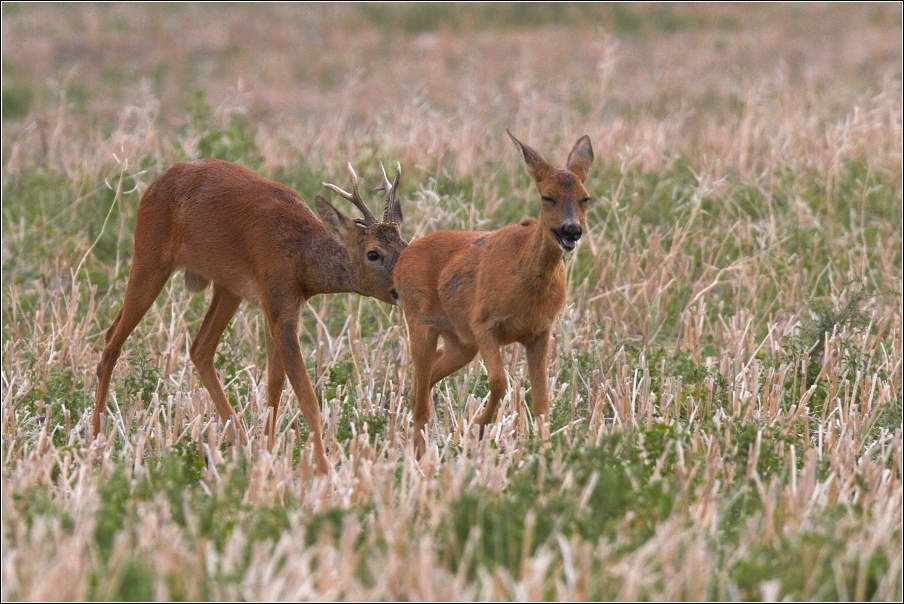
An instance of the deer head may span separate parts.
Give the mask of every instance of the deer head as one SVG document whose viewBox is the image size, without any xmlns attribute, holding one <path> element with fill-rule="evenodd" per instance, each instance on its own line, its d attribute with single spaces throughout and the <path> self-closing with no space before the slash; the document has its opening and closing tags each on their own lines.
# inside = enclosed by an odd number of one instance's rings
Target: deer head
<svg viewBox="0 0 904 604">
<path fill-rule="evenodd" d="M 398 163 L 394 182 L 390 183 L 381 163 L 383 182 L 376 190 L 385 192 L 386 198 L 383 219 L 378 222 L 361 198 L 356 173 L 349 162 L 348 167 L 352 177 L 352 193 L 348 192 L 333 184 L 323 182 L 324 186 L 350 201 L 362 212 L 364 218 L 352 219 L 345 216 L 321 196 L 315 197 L 315 204 L 318 212 L 335 240 L 345 248 L 349 255 L 358 286 L 357 293 L 377 298 L 390 304 L 398 304 L 398 295 L 393 285 L 393 269 L 400 254 L 408 245 L 401 237 L 399 227 L 403 219 L 401 208 L 395 196 L 400 177 L 401 168 Z"/>
<path fill-rule="evenodd" d="M 582 235 L 590 197 L 583 185 L 593 159 L 593 153 L 589 137 L 585 135 L 577 141 L 570 153 L 564 170 L 556 168 L 548 163 L 539 153 L 513 136 L 510 131 L 506 130 L 509 136 L 519 150 L 525 163 L 528 172 L 535 182 L 542 199 L 538 228 L 548 235 L 550 244 L 559 248 L 564 254 L 573 251 Z"/>
</svg>

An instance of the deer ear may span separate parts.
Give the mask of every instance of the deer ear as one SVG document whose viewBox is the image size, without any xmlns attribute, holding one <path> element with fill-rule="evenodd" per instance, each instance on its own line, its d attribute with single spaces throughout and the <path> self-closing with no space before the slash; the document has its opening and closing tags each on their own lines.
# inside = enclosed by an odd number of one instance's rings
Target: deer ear
<svg viewBox="0 0 904 604">
<path fill-rule="evenodd" d="M 397 224 L 401 225 L 403 221 L 403 216 L 401 206 L 397 198 L 393 206 L 392 215 L 391 220 Z"/>
<path fill-rule="evenodd" d="M 520 152 L 524 161 L 528 172 L 535 182 L 538 182 L 544 178 L 549 171 L 553 169 L 540 154 L 527 145 L 522 143 L 512 135 L 510 131 L 506 128 L 506 132 Z"/>
<path fill-rule="evenodd" d="M 351 229 L 356 228 L 354 221 L 346 217 L 327 201 L 322 197 L 318 195 L 315 199 L 316 208 L 326 226 L 336 238 L 343 238 Z"/>
<path fill-rule="evenodd" d="M 590 140 L 588 136 L 584 134 L 577 142 L 569 154 L 567 162 L 567 169 L 573 173 L 583 183 L 588 176 L 589 168 L 594 156 Z"/>
</svg>

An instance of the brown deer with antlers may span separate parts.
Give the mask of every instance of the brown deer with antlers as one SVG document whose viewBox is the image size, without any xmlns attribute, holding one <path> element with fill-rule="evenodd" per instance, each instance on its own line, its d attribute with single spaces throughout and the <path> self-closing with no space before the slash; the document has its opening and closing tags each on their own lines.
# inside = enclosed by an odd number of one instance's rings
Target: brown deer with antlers
<svg viewBox="0 0 904 604">
<path fill-rule="evenodd" d="M 265 430 L 272 447 L 277 411 L 287 375 L 309 427 L 318 474 L 330 469 L 324 450 L 319 403 L 305 367 L 298 338 L 300 308 L 312 295 L 353 291 L 392 304 L 399 303 L 392 279 L 394 265 L 407 244 L 400 236 L 402 213 L 396 197 L 400 166 L 391 185 L 384 170 L 381 189 L 387 194 L 383 221 L 377 221 L 360 196 L 357 176 L 349 163 L 353 185 L 352 194 L 328 182 L 323 185 L 352 202 L 365 218 L 350 220 L 319 195 L 314 199 L 321 222 L 294 191 L 231 162 L 209 159 L 175 164 L 147 188 L 138 207 L 132 262 L 123 305 L 108 331 L 97 371 L 98 381 L 92 426 L 95 437 L 100 432 L 111 376 L 125 341 L 152 304 L 173 272 L 184 266 L 186 288 L 198 292 L 213 282 L 213 297 L 189 354 L 214 402 L 219 417 L 230 426 L 232 437 L 246 443 L 246 434 L 223 389 L 214 366 L 215 348 L 244 297 L 262 308 L 266 321 L 268 419 Z"/>
<path fill-rule="evenodd" d="M 435 383 L 464 366 L 479 352 L 487 368 L 490 396 L 485 408 L 476 420 L 482 436 L 485 426 L 494 419 L 498 405 L 508 388 L 500 347 L 517 341 L 526 347 L 534 416 L 541 428 L 549 417 L 549 398 L 547 380 L 548 348 L 553 321 L 562 308 L 567 294 L 563 256 L 574 249 L 581 236 L 590 197 L 583 185 L 594 156 L 588 136 L 579 139 L 569 154 L 565 170 L 555 168 L 529 147 L 506 131 L 520 152 L 542 198 L 539 219 L 528 218 L 492 232 L 464 231 L 438 231 L 411 244 L 401 255 L 396 266 L 394 280 L 407 321 L 414 368 L 413 422 L 415 450 L 418 458 L 425 452 L 425 428 L 431 414 L 430 393 Z"/>
</svg>

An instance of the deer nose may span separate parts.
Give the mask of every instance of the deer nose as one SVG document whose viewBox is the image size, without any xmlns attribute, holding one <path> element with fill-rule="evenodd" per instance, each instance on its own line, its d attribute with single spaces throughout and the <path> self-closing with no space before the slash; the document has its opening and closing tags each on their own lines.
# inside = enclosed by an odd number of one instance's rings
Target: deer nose
<svg viewBox="0 0 904 604">
<path fill-rule="evenodd" d="M 577 224 L 572 223 L 572 224 L 563 225 L 562 230 L 563 237 L 571 241 L 577 241 L 581 238 L 582 232 L 582 228 Z"/>
</svg>

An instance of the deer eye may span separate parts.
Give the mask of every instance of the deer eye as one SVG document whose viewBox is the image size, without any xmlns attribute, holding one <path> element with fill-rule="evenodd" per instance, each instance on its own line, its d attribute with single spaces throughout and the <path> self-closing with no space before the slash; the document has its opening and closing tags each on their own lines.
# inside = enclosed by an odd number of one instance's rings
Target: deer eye
<svg viewBox="0 0 904 604">
<path fill-rule="evenodd" d="M 546 196 L 541 196 L 542 200 L 545 202 L 555 205 L 556 201 L 556 200 L 550 197 Z"/>
<path fill-rule="evenodd" d="M 373 262 L 377 262 L 380 258 L 380 254 L 376 251 L 371 250 L 373 251 L 368 251 L 366 256 L 369 261 Z"/>
<path fill-rule="evenodd" d="M 586 206 L 590 202 L 590 198 L 588 197 L 580 200 L 579 202 L 582 206 Z"/>
</svg>

